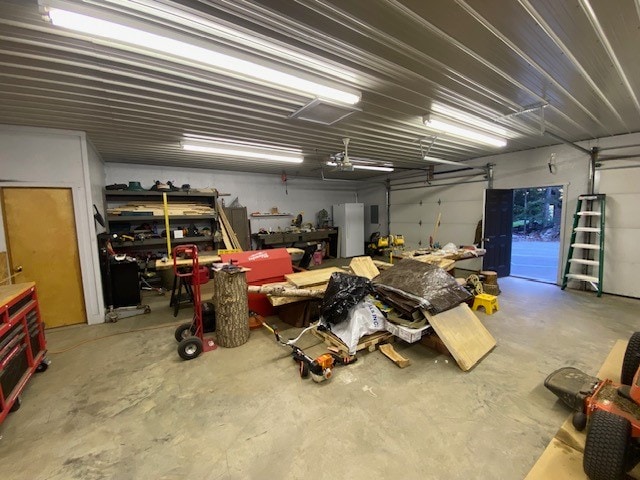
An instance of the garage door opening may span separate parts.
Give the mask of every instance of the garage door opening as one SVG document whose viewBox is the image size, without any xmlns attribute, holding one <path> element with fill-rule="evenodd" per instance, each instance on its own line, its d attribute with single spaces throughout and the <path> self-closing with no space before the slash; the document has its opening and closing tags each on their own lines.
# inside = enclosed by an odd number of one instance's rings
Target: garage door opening
<svg viewBox="0 0 640 480">
<path fill-rule="evenodd" d="M 511 275 L 523 278 L 549 283 L 557 283 L 560 242 L 560 231 L 562 214 L 563 192 L 563 186 L 549 186 L 532 188 L 514 189 L 513 202 L 512 246 L 511 257 Z"/>
</svg>

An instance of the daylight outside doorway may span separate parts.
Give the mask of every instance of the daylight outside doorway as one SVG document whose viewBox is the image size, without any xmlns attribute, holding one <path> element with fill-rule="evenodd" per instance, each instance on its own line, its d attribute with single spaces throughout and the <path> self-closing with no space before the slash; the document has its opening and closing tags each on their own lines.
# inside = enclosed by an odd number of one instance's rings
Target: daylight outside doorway
<svg viewBox="0 0 640 480">
<path fill-rule="evenodd" d="M 511 265 L 511 275 L 551 283 L 557 283 L 558 261 L 560 243 L 560 233 L 563 186 L 549 186 L 532 188 L 514 189 L 513 222 Z"/>
</svg>

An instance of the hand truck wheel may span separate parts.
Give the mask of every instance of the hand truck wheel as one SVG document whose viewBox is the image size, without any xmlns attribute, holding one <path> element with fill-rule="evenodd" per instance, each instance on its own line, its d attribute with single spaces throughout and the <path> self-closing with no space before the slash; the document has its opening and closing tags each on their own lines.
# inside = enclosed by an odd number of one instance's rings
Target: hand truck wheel
<svg viewBox="0 0 640 480">
<path fill-rule="evenodd" d="M 303 361 L 299 361 L 299 369 L 300 377 L 303 378 L 307 378 L 309 375 L 309 368 L 307 364 Z"/>
<path fill-rule="evenodd" d="M 178 355 L 185 360 L 190 360 L 198 357 L 203 350 L 203 344 L 200 338 L 193 336 L 189 336 L 180 341 L 178 348 Z"/>
<path fill-rule="evenodd" d="M 180 342 L 188 337 L 194 336 L 195 332 L 195 326 L 191 323 L 186 323 L 179 325 L 176 329 L 174 334 L 176 341 Z"/>
</svg>

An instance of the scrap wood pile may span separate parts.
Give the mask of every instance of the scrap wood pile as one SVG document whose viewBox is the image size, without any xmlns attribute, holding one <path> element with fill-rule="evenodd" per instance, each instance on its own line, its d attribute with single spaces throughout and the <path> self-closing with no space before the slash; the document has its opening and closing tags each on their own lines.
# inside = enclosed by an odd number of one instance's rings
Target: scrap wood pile
<svg viewBox="0 0 640 480">
<path fill-rule="evenodd" d="M 343 351 L 353 354 L 362 348 L 371 348 L 377 343 L 388 341 L 392 334 L 410 342 L 419 341 L 424 331 L 432 329 L 464 371 L 469 370 L 487 353 L 495 346 L 495 341 L 465 302 L 472 298 L 471 294 L 442 269 L 428 263 L 407 259 L 395 265 L 385 264 L 381 274 L 374 262 L 368 257 L 359 257 L 352 260 L 350 267 L 353 273 L 335 267 L 285 275 L 287 282 L 252 288 L 268 294 L 272 305 L 281 305 L 313 298 L 322 299 L 320 323 L 332 333 L 316 333 L 333 346 L 338 345 L 334 337 L 339 338 Z M 407 366 L 408 362 L 387 349 L 388 356 L 399 366 Z"/>
<path fill-rule="evenodd" d="M 107 210 L 108 215 L 125 216 L 164 216 L 164 207 L 162 202 L 145 201 L 143 202 L 130 202 L 126 204 L 115 207 L 109 208 Z M 168 212 L 169 216 L 184 215 L 190 215 L 194 216 L 201 215 L 218 215 L 213 207 L 201 203 L 185 202 L 172 202 L 168 204 Z"/>
</svg>

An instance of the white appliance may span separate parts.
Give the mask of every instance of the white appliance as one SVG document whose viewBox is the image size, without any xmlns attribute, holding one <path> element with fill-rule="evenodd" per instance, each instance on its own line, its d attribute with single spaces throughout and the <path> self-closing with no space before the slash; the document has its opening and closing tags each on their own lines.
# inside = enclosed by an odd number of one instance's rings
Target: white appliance
<svg viewBox="0 0 640 480">
<path fill-rule="evenodd" d="M 347 203 L 341 204 L 333 205 L 333 225 L 339 228 L 338 235 L 338 256 L 344 258 L 364 255 L 365 236 L 364 227 L 364 204 L 360 203 Z"/>
</svg>

